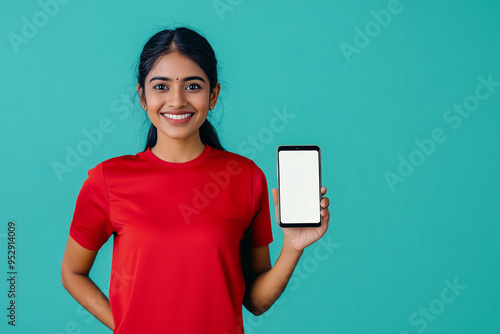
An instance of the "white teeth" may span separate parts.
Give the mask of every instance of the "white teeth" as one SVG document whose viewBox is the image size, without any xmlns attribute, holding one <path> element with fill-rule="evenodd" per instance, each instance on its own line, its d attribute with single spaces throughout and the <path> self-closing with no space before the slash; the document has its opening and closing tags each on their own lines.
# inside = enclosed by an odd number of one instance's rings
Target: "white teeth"
<svg viewBox="0 0 500 334">
<path fill-rule="evenodd" d="M 165 114 L 161 114 L 166 117 L 166 118 L 178 120 L 180 119 L 184 119 L 189 117 L 193 114 L 188 113 L 186 114 L 176 115 L 178 114 L 171 114 L 163 113 Z"/>
</svg>

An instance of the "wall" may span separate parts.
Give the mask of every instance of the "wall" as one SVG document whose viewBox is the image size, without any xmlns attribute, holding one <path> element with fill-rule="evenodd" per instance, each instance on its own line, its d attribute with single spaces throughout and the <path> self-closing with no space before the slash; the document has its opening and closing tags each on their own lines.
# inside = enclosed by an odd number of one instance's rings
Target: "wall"
<svg viewBox="0 0 500 334">
<path fill-rule="evenodd" d="M 145 139 L 145 120 L 135 95 L 135 62 L 144 42 L 161 28 L 185 25 L 200 30 L 212 44 L 220 60 L 223 92 L 214 116 L 223 143 L 229 150 L 250 157 L 264 170 L 270 188 L 276 187 L 276 146 L 286 144 L 316 144 L 322 147 L 324 184 L 332 201 L 330 229 L 323 239 L 306 250 L 285 293 L 273 308 L 258 318 L 245 311 L 246 333 L 397 333 L 498 333 L 500 329 L 499 243 L 500 239 L 500 131 L 499 1 L 434 1 L 424 0 L 378 1 L 264 1 L 234 0 L 158 1 L 36 0 L 0 3 L 0 129 L 1 147 L 0 236 L 1 264 L 0 296 L 1 333 L 107 333 L 111 332 L 82 309 L 60 285 L 60 266 L 76 197 L 89 169 L 107 158 L 141 151 Z M 8 325 L 9 290 L 7 253 L 9 220 L 15 222 L 16 327 Z M 100 251 L 92 275 L 104 291 L 109 281 L 112 239 Z M 281 250 L 282 232 L 272 216 L 274 239 L 271 250 L 273 262 Z"/>
</svg>

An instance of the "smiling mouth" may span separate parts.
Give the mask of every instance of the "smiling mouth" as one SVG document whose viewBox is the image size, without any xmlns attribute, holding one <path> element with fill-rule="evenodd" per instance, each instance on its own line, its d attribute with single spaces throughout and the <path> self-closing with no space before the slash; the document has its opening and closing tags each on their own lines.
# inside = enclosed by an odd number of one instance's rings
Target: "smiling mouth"
<svg viewBox="0 0 500 334">
<path fill-rule="evenodd" d="M 194 113 L 176 114 L 163 113 L 162 115 L 167 118 L 176 120 L 185 119 L 190 117 L 195 114 Z"/>
</svg>

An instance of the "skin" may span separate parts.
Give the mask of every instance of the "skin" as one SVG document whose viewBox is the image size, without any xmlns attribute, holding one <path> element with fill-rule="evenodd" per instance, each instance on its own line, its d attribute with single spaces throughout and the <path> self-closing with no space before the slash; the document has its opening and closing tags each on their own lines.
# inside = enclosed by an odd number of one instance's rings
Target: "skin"
<svg viewBox="0 0 500 334">
<path fill-rule="evenodd" d="M 208 78 L 202 69 L 191 59 L 174 52 L 160 58 L 146 78 L 144 89 L 138 85 L 137 90 L 143 107 L 147 112 L 151 121 L 158 130 L 158 140 L 152 151 L 157 157 L 170 162 L 184 162 L 192 160 L 201 154 L 205 147 L 199 136 L 199 128 L 207 117 L 210 106 L 215 106 L 220 90 L 220 83 L 211 92 Z M 322 197 L 321 204 L 322 226 L 314 228 L 283 228 L 284 238 L 282 249 L 275 265 L 271 266 L 269 246 L 254 248 L 242 249 L 242 267 L 247 287 L 243 304 L 253 315 L 260 315 L 270 308 L 283 292 L 305 248 L 320 239 L 327 231 L 330 217 L 328 197 Z M 115 330 L 109 300 L 88 276 L 98 251 L 86 250 L 69 236 L 62 262 L 61 273 L 62 284 L 79 303 L 110 329 Z M 180 110 L 194 113 L 193 119 L 184 124 L 170 124 L 161 113 L 174 110 Z M 272 191 L 275 207 L 276 221 L 278 221 L 278 191 L 275 187 Z M 326 194 L 326 187 L 321 187 L 322 196 Z"/>
</svg>

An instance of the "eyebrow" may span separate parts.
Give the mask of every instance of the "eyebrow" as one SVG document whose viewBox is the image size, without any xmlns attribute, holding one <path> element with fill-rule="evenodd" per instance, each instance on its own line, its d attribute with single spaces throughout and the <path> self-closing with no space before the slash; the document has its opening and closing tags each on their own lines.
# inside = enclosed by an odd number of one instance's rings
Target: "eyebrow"
<svg viewBox="0 0 500 334">
<path fill-rule="evenodd" d="M 205 81 L 202 77 L 196 76 L 190 76 L 182 79 L 183 83 L 184 82 L 192 80 L 199 80 L 205 83 Z M 154 76 L 156 77 L 151 78 L 149 82 L 151 82 L 154 80 L 169 81 L 173 81 L 171 78 L 159 76 Z"/>
</svg>

